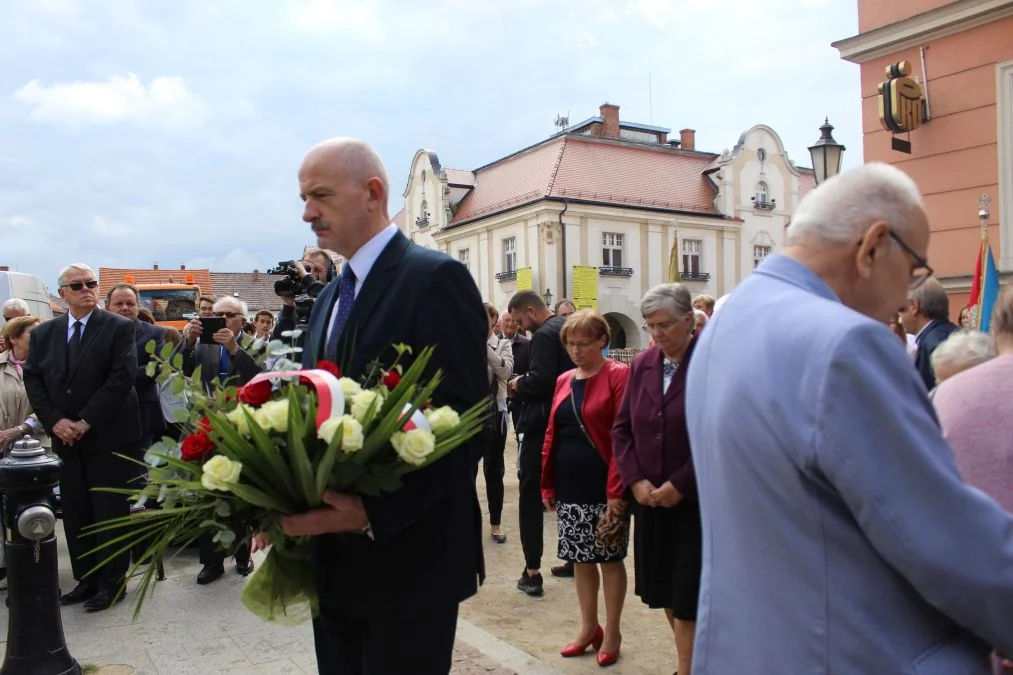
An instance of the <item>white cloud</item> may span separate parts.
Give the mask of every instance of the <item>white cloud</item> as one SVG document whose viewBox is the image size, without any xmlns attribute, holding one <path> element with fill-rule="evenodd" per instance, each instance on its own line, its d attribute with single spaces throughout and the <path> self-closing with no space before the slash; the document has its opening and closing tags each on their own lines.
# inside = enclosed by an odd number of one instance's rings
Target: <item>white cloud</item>
<svg viewBox="0 0 1013 675">
<path fill-rule="evenodd" d="M 387 30 L 378 13 L 379 4 L 357 0 L 304 0 L 295 6 L 291 16 L 294 27 L 300 31 L 332 33 L 338 30 L 368 40 L 381 40 L 387 36 Z"/>
<path fill-rule="evenodd" d="M 617 19 L 617 15 L 615 11 L 610 7 L 609 7 L 602 10 L 599 17 L 602 20 L 612 21 Z"/>
<path fill-rule="evenodd" d="M 660 28 L 664 28 L 674 11 L 674 8 L 671 0 L 634 0 L 631 4 L 632 10 L 641 14 L 650 22 Z"/>
<path fill-rule="evenodd" d="M 210 112 L 197 95 L 189 91 L 181 77 L 157 76 L 146 86 L 135 73 L 129 73 L 125 76 L 117 75 L 100 82 L 77 81 L 44 85 L 37 79 L 30 81 L 14 94 L 15 99 L 33 107 L 30 118 L 39 122 L 73 125 L 84 123 L 101 123 L 127 122 L 142 126 L 188 127 L 202 125 L 210 116 Z"/>
<path fill-rule="evenodd" d="M 119 222 L 110 221 L 99 215 L 94 215 L 88 228 L 90 233 L 98 237 L 109 238 L 114 238 L 125 237 L 131 234 L 132 230 L 129 226 Z"/>
<path fill-rule="evenodd" d="M 36 225 L 35 221 L 27 217 L 18 215 L 20 216 L 14 216 L 8 219 L 7 224 L 14 230 L 18 230 L 25 231 L 35 229 Z"/>
</svg>

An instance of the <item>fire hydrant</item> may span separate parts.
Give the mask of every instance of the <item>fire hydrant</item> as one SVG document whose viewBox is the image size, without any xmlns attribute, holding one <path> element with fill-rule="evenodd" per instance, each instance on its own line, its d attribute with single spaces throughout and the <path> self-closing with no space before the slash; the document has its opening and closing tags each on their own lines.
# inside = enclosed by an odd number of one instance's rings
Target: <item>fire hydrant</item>
<svg viewBox="0 0 1013 675">
<path fill-rule="evenodd" d="M 67 648 L 61 618 L 57 544 L 55 533 L 56 518 L 50 501 L 53 489 L 58 484 L 62 461 L 55 455 L 46 451 L 38 441 L 26 436 L 23 440 L 16 442 L 11 452 L 0 460 L 0 489 L 4 498 L 3 512 L 4 540 L 8 578 L 8 630 L 5 656 L 0 671 L 0 675 L 78 675 L 82 670 Z"/>
</svg>

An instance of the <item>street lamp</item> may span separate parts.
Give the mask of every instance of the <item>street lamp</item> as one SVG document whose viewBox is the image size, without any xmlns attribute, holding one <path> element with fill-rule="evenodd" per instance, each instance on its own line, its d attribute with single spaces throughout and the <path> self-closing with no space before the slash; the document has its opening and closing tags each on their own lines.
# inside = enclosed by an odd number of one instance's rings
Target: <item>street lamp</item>
<svg viewBox="0 0 1013 675">
<path fill-rule="evenodd" d="M 829 124 L 827 117 L 824 123 L 820 128 L 821 135 L 814 145 L 808 148 L 812 160 L 816 183 L 819 184 L 836 175 L 840 172 L 845 147 L 837 142 L 832 136 L 833 126 Z"/>
<path fill-rule="evenodd" d="M 553 296 L 549 288 L 547 287 L 544 292 L 542 296 L 544 302 L 547 307 L 552 305 L 551 304 Z"/>
</svg>

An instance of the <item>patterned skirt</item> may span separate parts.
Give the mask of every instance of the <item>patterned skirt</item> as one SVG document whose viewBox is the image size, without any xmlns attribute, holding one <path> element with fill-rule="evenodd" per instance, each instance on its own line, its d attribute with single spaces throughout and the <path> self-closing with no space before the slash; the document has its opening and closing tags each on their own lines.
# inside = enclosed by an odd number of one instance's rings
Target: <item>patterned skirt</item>
<svg viewBox="0 0 1013 675">
<path fill-rule="evenodd" d="M 565 561 L 579 563 L 605 563 L 622 561 L 627 555 L 628 541 L 624 541 L 620 546 L 607 548 L 601 546 L 596 537 L 597 525 L 602 514 L 606 508 L 605 503 L 587 504 L 577 504 L 558 502 L 556 506 L 558 529 L 558 558 Z"/>
</svg>

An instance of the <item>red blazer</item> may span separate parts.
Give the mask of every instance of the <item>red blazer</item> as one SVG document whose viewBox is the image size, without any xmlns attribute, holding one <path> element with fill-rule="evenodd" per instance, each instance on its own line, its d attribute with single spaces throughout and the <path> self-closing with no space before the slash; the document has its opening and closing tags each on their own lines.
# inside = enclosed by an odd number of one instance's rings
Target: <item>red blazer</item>
<svg viewBox="0 0 1013 675">
<path fill-rule="evenodd" d="M 611 430 L 626 388 L 629 368 L 625 365 L 607 358 L 604 367 L 587 382 L 581 408 L 581 415 L 586 429 L 600 455 L 608 466 L 606 493 L 608 499 L 624 499 L 624 486 L 613 458 Z M 543 498 L 555 498 L 554 449 L 555 418 L 558 407 L 569 398 L 571 391 L 571 382 L 577 370 L 569 370 L 558 377 L 549 417 L 549 423 L 542 450 L 542 471 L 541 486 Z"/>
</svg>

